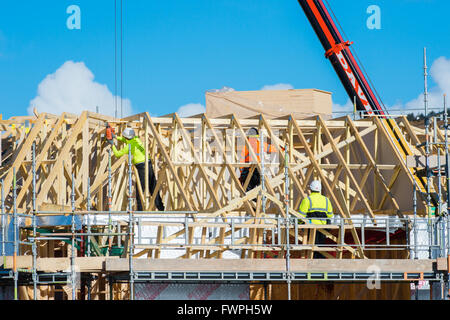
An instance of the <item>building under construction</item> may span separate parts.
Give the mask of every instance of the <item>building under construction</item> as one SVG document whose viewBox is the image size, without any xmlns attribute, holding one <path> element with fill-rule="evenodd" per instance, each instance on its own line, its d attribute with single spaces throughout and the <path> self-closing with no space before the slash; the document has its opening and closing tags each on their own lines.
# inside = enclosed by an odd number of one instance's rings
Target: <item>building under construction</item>
<svg viewBox="0 0 450 320">
<path fill-rule="evenodd" d="M 330 93 L 318 90 L 300 90 L 241 92 L 225 90 L 206 93 L 206 113 L 182 118 L 175 113 L 156 118 L 144 112 L 122 119 L 86 111 L 78 115 L 66 113 L 59 115 L 34 112 L 33 116 L 0 119 L 1 142 L 0 146 L 1 224 L 0 299 L 47 300 L 84 300 L 225 299 L 229 300 L 322 299 L 448 299 L 450 255 L 448 118 L 446 106 L 433 118 L 428 117 L 427 88 L 425 84 L 425 121 L 410 122 L 405 115 L 394 116 L 387 113 L 358 66 L 349 47 L 351 43 L 344 40 L 321 0 L 298 0 L 354 104 L 355 113 L 333 118 Z M 143 143 L 145 151 L 145 177 L 150 170 L 149 159 L 156 176 L 156 185 L 142 184 L 131 154 L 116 159 L 106 138 L 106 123 L 118 136 L 131 127 Z M 298 212 L 300 204 L 309 194 L 309 186 L 312 180 L 321 180 L 323 193 L 331 200 L 334 216 L 327 224 L 315 224 Z M 254 150 L 247 134 L 251 128 L 257 129 L 260 149 Z M 155 209 L 155 200 L 159 195 L 164 203 L 164 211 Z M 249 189 L 252 173 L 259 175 L 259 184 Z M 248 168 L 248 179 L 240 180 L 241 168 Z M 246 147 L 253 161 L 244 161 L 242 153 Z M 137 210 L 136 201 L 142 199 L 143 210 Z M 321 234 L 324 242 L 316 243 L 316 234 Z M 269 143 L 275 151 L 264 148 Z"/>
<path fill-rule="evenodd" d="M 449 255 L 446 174 L 437 169 L 445 163 L 446 119 L 434 118 L 427 130 L 419 123 L 412 123 L 404 116 L 382 118 L 375 116 L 359 118 L 354 115 L 337 118 L 314 113 L 306 118 L 290 115 L 275 118 L 263 113 L 244 118 L 235 117 L 233 108 L 244 107 L 243 96 L 247 95 L 247 105 L 252 104 L 247 93 L 232 92 L 235 100 L 227 93 L 216 93 L 213 98 L 228 102 L 232 114 L 210 119 L 208 113 L 186 118 L 173 114 L 156 118 L 144 113 L 121 119 L 84 111 L 80 116 L 65 114 L 57 116 L 44 113 L 0 121 L 2 135 L 1 184 L 2 240 L 1 294 L 3 299 L 327 299 L 376 299 L 445 298 L 447 294 Z M 144 144 L 157 176 L 156 188 L 151 194 L 148 184 L 141 185 L 130 157 L 115 158 L 105 138 L 105 123 L 109 123 L 119 136 L 125 127 L 133 128 Z M 314 179 L 322 180 L 323 193 L 332 201 L 335 216 L 329 225 L 314 225 L 297 213 L 300 201 L 309 195 L 308 184 Z M 261 161 L 244 162 L 240 153 L 244 146 L 250 147 L 246 132 L 251 127 L 259 129 L 259 138 L 275 147 L 277 152 L 270 154 L 261 149 Z M 279 97 L 296 96 L 298 109 L 308 110 L 312 100 L 322 101 L 323 110 L 332 110 L 327 100 L 328 93 L 315 90 L 290 90 L 270 93 Z M 239 181 L 239 170 L 242 166 L 260 172 L 261 184 L 246 193 L 247 181 L 243 184 Z M 386 122 L 391 121 L 403 142 L 411 148 L 413 155 L 405 158 L 398 147 L 399 143 Z M 154 200 L 158 193 L 164 201 L 166 211 L 155 211 Z M 326 244 L 314 244 L 315 234 L 320 232 L 326 236 Z M 144 211 L 136 211 L 136 194 L 144 200 Z M 423 173 L 425 166 L 425 161 L 435 174 L 427 177 Z M 419 180 L 430 182 L 427 189 L 420 189 Z M 423 143 L 428 138 L 431 143 L 427 154 Z M 317 251 L 324 259 L 313 259 Z"/>
</svg>

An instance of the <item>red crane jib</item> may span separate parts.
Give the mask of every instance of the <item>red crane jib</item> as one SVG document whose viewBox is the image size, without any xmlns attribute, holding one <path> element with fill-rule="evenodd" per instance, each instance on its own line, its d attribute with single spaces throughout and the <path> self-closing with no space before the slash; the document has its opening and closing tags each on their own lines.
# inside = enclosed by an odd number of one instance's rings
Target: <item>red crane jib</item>
<svg viewBox="0 0 450 320">
<path fill-rule="evenodd" d="M 354 42 L 344 41 L 322 0 L 298 0 L 314 30 L 326 51 L 325 56 L 329 59 L 338 75 L 351 100 L 356 99 L 356 108 L 361 111 L 364 111 L 367 115 L 371 115 L 375 114 L 384 116 L 385 112 L 378 101 L 368 83 L 364 75 L 356 62 L 349 46 Z"/>
</svg>

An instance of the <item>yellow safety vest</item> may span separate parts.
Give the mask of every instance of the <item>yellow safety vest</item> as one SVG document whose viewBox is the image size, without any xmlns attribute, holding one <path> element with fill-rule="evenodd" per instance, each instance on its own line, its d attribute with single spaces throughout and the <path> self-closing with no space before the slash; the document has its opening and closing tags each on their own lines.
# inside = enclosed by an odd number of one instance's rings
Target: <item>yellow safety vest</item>
<svg viewBox="0 0 450 320">
<path fill-rule="evenodd" d="M 312 192 L 310 196 L 302 200 L 298 210 L 301 216 L 310 219 L 311 224 L 322 225 L 328 224 L 325 218 L 329 219 L 333 217 L 333 209 L 330 200 L 326 197 L 317 192 Z M 324 219 L 313 219 L 315 217 Z"/>
<path fill-rule="evenodd" d="M 126 143 L 126 147 L 125 145 L 121 150 L 117 150 L 115 146 L 113 144 L 112 150 L 115 156 L 119 158 L 120 157 L 128 153 L 131 146 L 132 162 L 134 165 L 145 162 L 145 149 L 140 139 L 136 136 L 132 139 L 128 140 L 122 137 L 118 137 L 117 140 Z"/>
</svg>

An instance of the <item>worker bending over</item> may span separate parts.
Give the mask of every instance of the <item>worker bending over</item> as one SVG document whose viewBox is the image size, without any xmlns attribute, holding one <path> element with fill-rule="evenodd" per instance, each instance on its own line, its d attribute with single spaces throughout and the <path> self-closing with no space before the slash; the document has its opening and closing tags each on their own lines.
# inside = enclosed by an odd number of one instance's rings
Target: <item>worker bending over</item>
<svg viewBox="0 0 450 320">
<path fill-rule="evenodd" d="M 131 148 L 132 162 L 136 167 L 138 174 L 141 186 L 143 189 L 145 186 L 145 157 L 146 151 L 140 139 L 135 134 L 134 130 L 130 128 L 126 128 L 122 133 L 122 137 L 117 137 L 117 140 L 127 144 L 121 150 L 117 150 L 111 138 L 108 142 L 112 145 L 112 150 L 115 156 L 119 158 L 129 152 L 129 148 Z M 152 163 L 150 159 L 148 159 L 148 184 L 151 194 L 153 194 L 156 184 L 156 178 L 153 169 Z M 155 199 L 155 205 L 158 210 L 163 211 L 165 210 L 159 191 Z M 137 183 L 136 182 L 137 206 L 137 211 L 143 211 L 142 201 L 143 202 L 138 191 Z"/>
<path fill-rule="evenodd" d="M 253 150 L 257 158 L 258 159 L 252 159 L 247 145 L 245 145 L 241 153 L 241 157 L 243 158 L 245 163 L 249 163 L 255 161 L 260 162 L 260 142 L 259 133 L 256 128 L 250 128 L 247 134 L 248 139 L 249 143 Z M 255 168 L 252 176 L 246 189 L 246 193 L 251 190 L 260 185 L 261 181 L 260 178 L 260 174 L 258 168 Z M 243 187 L 250 171 L 250 167 L 241 167 L 240 170 L 241 171 L 240 175 L 239 180 Z M 276 149 L 271 145 L 264 142 L 264 152 L 271 153 L 275 153 Z"/>
<path fill-rule="evenodd" d="M 303 199 L 299 207 L 299 212 L 302 217 L 309 219 L 312 224 L 319 225 L 323 225 L 330 224 L 330 219 L 333 218 L 333 210 L 331 202 L 329 199 L 321 194 L 321 182 L 317 180 L 313 180 L 310 185 L 311 194 L 307 198 Z M 316 231 L 315 244 L 325 244 L 326 236 L 317 229 Z M 317 252 L 314 252 L 314 258 L 324 258 L 321 254 Z M 313 219 L 315 218 L 322 218 L 320 219 Z"/>
</svg>

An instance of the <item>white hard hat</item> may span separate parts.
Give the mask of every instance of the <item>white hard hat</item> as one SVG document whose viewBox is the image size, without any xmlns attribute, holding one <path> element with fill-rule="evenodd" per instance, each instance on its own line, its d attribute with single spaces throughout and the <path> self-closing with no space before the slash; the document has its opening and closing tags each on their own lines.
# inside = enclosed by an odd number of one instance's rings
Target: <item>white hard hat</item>
<svg viewBox="0 0 450 320">
<path fill-rule="evenodd" d="M 131 140 L 133 137 L 134 139 L 135 134 L 134 130 L 130 128 L 126 128 L 122 133 L 122 134 L 126 139 Z"/>
<path fill-rule="evenodd" d="M 313 180 L 310 185 L 311 192 L 312 191 L 317 192 L 321 192 L 321 182 L 318 180 Z"/>
</svg>

